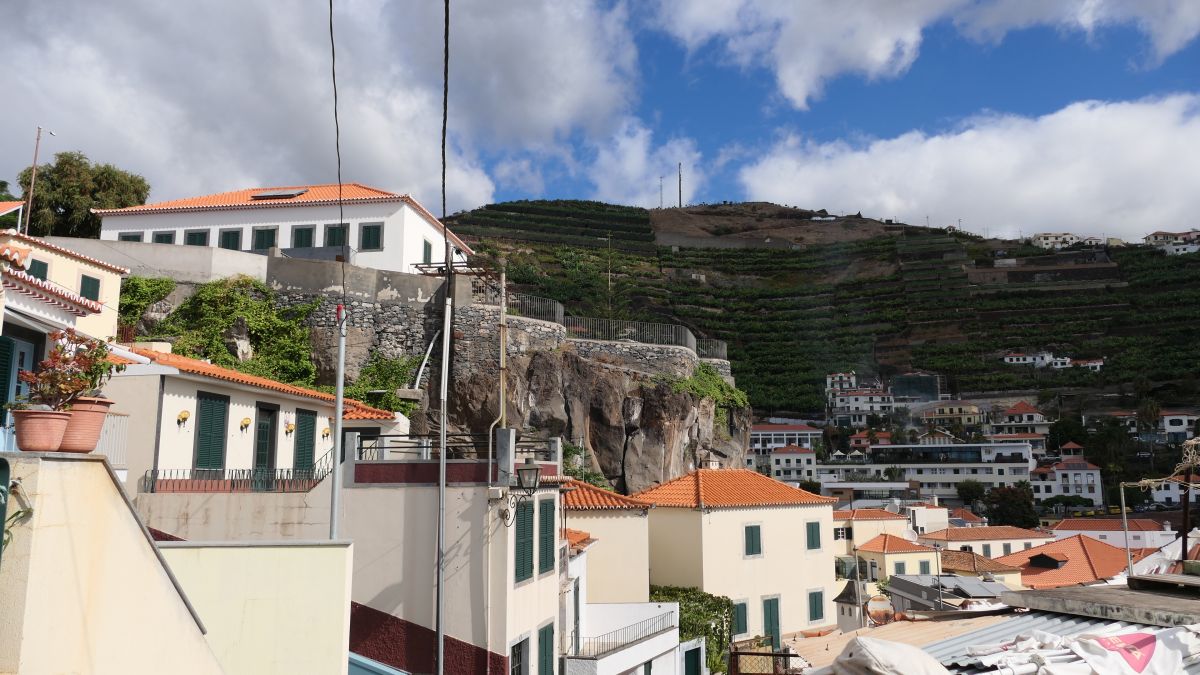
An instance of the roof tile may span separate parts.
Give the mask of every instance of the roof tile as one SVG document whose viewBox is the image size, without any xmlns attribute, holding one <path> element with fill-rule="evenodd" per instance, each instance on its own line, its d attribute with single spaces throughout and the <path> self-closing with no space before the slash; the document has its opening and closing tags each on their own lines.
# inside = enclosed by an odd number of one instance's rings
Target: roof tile
<svg viewBox="0 0 1200 675">
<path fill-rule="evenodd" d="M 968 541 L 1018 539 L 1048 539 L 1053 538 L 1052 534 L 1013 526 L 1001 525 L 999 526 L 983 526 L 960 528 L 948 528 L 921 535 L 922 539 L 941 541 Z"/>
<path fill-rule="evenodd" d="M 641 510 L 652 508 L 653 504 L 647 501 L 622 495 L 572 478 L 563 485 L 571 490 L 563 492 L 562 498 L 563 508 L 569 510 Z"/>
<path fill-rule="evenodd" d="M 896 520 L 907 521 L 906 517 L 900 514 L 887 511 L 883 509 L 864 508 L 862 509 L 851 509 L 835 510 L 833 513 L 834 520 Z"/>
<path fill-rule="evenodd" d="M 636 498 L 651 502 L 659 506 L 693 508 L 724 508 L 802 505 L 827 505 L 836 502 L 836 498 L 820 496 L 747 469 L 697 469 L 690 473 L 633 495 Z"/>
<path fill-rule="evenodd" d="M 861 552 L 887 553 L 934 552 L 933 548 L 915 543 L 901 537 L 885 533 L 877 536 L 866 542 L 857 549 Z"/>
<path fill-rule="evenodd" d="M 983 518 L 977 515 L 964 507 L 959 507 L 951 511 L 949 517 L 952 518 L 957 518 L 967 522 L 978 523 L 983 522 Z"/>
<path fill-rule="evenodd" d="M 1065 518 L 1053 526 L 1050 530 L 1057 531 L 1123 531 L 1122 519 L 1088 518 Z M 1145 519 L 1134 518 L 1128 520 L 1128 531 L 1150 532 L 1163 531 L 1162 523 L 1151 519 Z"/>
<path fill-rule="evenodd" d="M 1022 571 L 1020 567 L 1005 564 L 998 561 L 970 551 L 959 551 L 947 549 L 941 552 L 941 562 L 942 570 L 948 572 L 969 572 L 974 574 L 989 573 L 1010 573 Z"/>
<path fill-rule="evenodd" d="M 1022 584 L 1032 589 L 1054 588 L 1064 586 L 1090 584 L 1119 575 L 1127 567 L 1124 550 L 1084 535 L 1080 534 L 997 558 L 999 563 L 1018 566 L 1022 569 Z M 1031 559 L 1041 554 L 1063 563 L 1059 568 L 1040 567 L 1030 564 Z"/>
</svg>

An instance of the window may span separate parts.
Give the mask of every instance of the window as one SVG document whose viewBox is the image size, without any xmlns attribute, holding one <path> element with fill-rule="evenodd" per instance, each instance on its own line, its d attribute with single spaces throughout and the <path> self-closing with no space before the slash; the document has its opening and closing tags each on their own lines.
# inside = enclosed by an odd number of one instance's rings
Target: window
<svg viewBox="0 0 1200 675">
<path fill-rule="evenodd" d="M 1002 546 L 1003 554 L 1008 555 L 1012 553 L 1012 547 L 1011 543 L 1004 543 Z"/>
<path fill-rule="evenodd" d="M 209 234 L 208 230 L 198 230 L 185 232 L 184 244 L 192 246 L 208 246 Z"/>
<path fill-rule="evenodd" d="M 810 522 L 806 524 L 806 548 L 809 550 L 817 550 L 821 548 L 820 526 L 820 522 Z"/>
<path fill-rule="evenodd" d="M 143 242 L 143 232 L 124 232 L 118 234 L 118 241 L 129 242 Z"/>
<path fill-rule="evenodd" d="M 423 241 L 423 248 L 422 261 L 427 264 L 432 263 L 432 246 L 431 242 L 427 241 Z"/>
<path fill-rule="evenodd" d="M 834 528 L 834 540 L 847 540 L 852 538 L 852 527 L 843 527 L 841 528 Z"/>
<path fill-rule="evenodd" d="M 161 232 L 154 232 L 152 235 L 152 241 L 156 244 L 175 244 L 176 234 L 174 231 L 163 231 Z"/>
<path fill-rule="evenodd" d="M 195 441 L 194 460 L 195 468 L 219 470 L 224 469 L 229 397 L 203 392 L 197 392 L 197 410 L 195 428 Z"/>
<path fill-rule="evenodd" d="M 314 246 L 314 240 L 315 226 L 309 225 L 307 226 L 301 226 L 293 227 L 292 232 L 292 242 L 291 244 L 293 248 L 308 248 Z"/>
<path fill-rule="evenodd" d="M 343 223 L 341 224 L 334 224 L 326 225 L 325 230 L 325 238 L 324 245 L 327 247 L 342 247 L 347 244 L 348 224 Z"/>
<path fill-rule="evenodd" d="M 906 573 L 906 562 L 894 562 L 894 574 L 902 575 Z"/>
<path fill-rule="evenodd" d="M 744 527 L 744 552 L 745 556 L 756 556 L 761 554 L 761 537 L 760 526 L 756 525 L 750 525 Z"/>
<path fill-rule="evenodd" d="M 734 604 L 733 621 L 733 635 L 739 635 L 744 634 L 748 631 L 747 624 L 747 604 L 743 602 Z"/>
<path fill-rule="evenodd" d="M 218 246 L 223 249 L 232 250 L 241 250 L 241 241 L 242 233 L 241 229 L 233 229 L 229 230 L 220 230 L 219 237 Z"/>
<path fill-rule="evenodd" d="M 921 560 L 923 561 L 919 561 L 919 573 L 922 575 L 927 575 L 931 574 L 931 567 L 930 562 L 926 560 Z"/>
<path fill-rule="evenodd" d="M 1033 547 L 1031 542 L 1025 542 L 1024 545 L 1024 549 L 1027 550 Z"/>
<path fill-rule="evenodd" d="M 991 557 L 991 544 L 982 544 L 982 555 L 986 557 Z"/>
<path fill-rule="evenodd" d="M 86 275 L 81 275 L 80 288 L 80 295 L 85 298 L 96 301 L 99 300 L 100 281 L 98 278 Z"/>
<path fill-rule="evenodd" d="M 360 233 L 359 250 L 382 250 L 382 235 L 383 223 L 365 223 L 360 226 Z"/>
<path fill-rule="evenodd" d="M 555 566 L 555 546 L 556 542 L 555 531 L 555 503 L 553 499 L 541 501 L 539 507 L 539 573 L 545 573 L 553 570 Z"/>
<path fill-rule="evenodd" d="M 510 675 L 528 675 L 528 665 L 526 661 L 526 655 L 528 651 L 528 638 L 519 642 L 513 646 L 510 652 Z"/>
<path fill-rule="evenodd" d="M 46 280 L 48 271 L 48 264 L 44 261 L 34 259 L 29 262 L 27 269 L 27 273 L 31 276 L 42 280 Z"/>
<path fill-rule="evenodd" d="M 527 580 L 532 577 L 533 563 L 533 515 L 534 507 L 532 502 L 522 502 L 517 506 L 515 518 L 515 581 L 519 582 Z"/>
<path fill-rule="evenodd" d="M 819 621 L 824 618 L 823 595 L 823 591 L 810 591 L 808 594 L 808 618 L 810 622 Z"/>
<path fill-rule="evenodd" d="M 264 250 L 272 248 L 277 245 L 277 228 L 272 227 L 268 228 L 254 228 L 252 234 L 252 250 Z"/>
<path fill-rule="evenodd" d="M 538 630 L 538 675 L 554 675 L 554 658 L 555 656 L 553 623 Z"/>
</svg>

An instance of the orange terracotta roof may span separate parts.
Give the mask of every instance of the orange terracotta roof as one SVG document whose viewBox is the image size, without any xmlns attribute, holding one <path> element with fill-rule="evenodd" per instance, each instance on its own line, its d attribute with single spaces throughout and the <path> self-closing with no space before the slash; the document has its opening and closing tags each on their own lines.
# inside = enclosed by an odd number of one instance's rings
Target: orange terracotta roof
<svg viewBox="0 0 1200 675">
<path fill-rule="evenodd" d="M 31 253 L 30 249 L 12 245 L 6 242 L 0 250 L 0 259 L 5 261 L 20 268 L 25 268 L 28 259 Z"/>
<path fill-rule="evenodd" d="M 1123 531 L 1122 520 L 1118 518 L 1109 519 L 1101 518 L 1065 518 L 1050 528 L 1055 531 Z M 1152 519 L 1128 519 L 1128 531 L 1147 532 L 1163 531 L 1162 524 Z"/>
<path fill-rule="evenodd" d="M 878 439 L 889 439 L 892 437 L 892 433 L 887 431 L 877 431 L 874 436 Z M 866 431 L 860 431 L 849 437 L 852 439 L 865 438 L 869 438 L 870 434 Z"/>
<path fill-rule="evenodd" d="M 79 253 L 71 249 L 48 242 L 43 239 L 26 235 L 10 229 L 2 231 L 0 235 L 10 236 L 18 241 L 36 248 L 42 248 L 83 261 L 106 270 L 123 275 L 128 273 L 129 269 L 115 265 L 99 259 Z"/>
<path fill-rule="evenodd" d="M 877 536 L 858 547 L 858 551 L 888 554 L 895 553 L 930 552 L 934 552 L 933 548 L 917 544 L 901 537 L 885 533 Z"/>
<path fill-rule="evenodd" d="M 938 541 L 968 541 L 991 540 L 1030 539 L 1051 539 L 1054 535 L 1047 533 L 1013 526 L 1001 525 L 999 526 L 983 526 L 959 528 L 948 528 L 921 535 L 921 539 L 928 539 Z"/>
<path fill-rule="evenodd" d="M 1052 467 L 1056 470 L 1062 471 L 1079 470 L 1099 470 L 1099 467 L 1085 460 L 1066 460 L 1053 464 Z M 1072 465 L 1083 465 L 1081 466 L 1067 466 Z"/>
<path fill-rule="evenodd" d="M 1083 446 L 1073 441 L 1070 441 L 1066 443 L 1061 445 L 1061 449 L 1083 449 Z"/>
<path fill-rule="evenodd" d="M 913 508 L 947 509 L 948 507 L 941 505 L 923 502 L 915 502 L 906 505 L 906 507 Z"/>
<path fill-rule="evenodd" d="M 941 562 L 942 570 L 948 572 L 969 572 L 974 574 L 993 573 L 1006 573 L 1021 572 L 1021 567 L 1005 564 L 998 561 L 970 551 L 958 551 L 946 549 L 941 552 Z"/>
<path fill-rule="evenodd" d="M 883 509 L 863 508 L 865 509 L 835 510 L 833 513 L 834 520 L 896 520 L 907 521 L 906 517 L 897 513 L 893 513 Z"/>
<path fill-rule="evenodd" d="M 836 502 L 836 498 L 817 495 L 747 469 L 697 469 L 685 475 L 635 494 L 634 497 L 665 507 L 706 508 L 763 507 L 797 505 L 827 505 Z"/>
<path fill-rule="evenodd" d="M 1032 589 L 1054 588 L 1063 586 L 1092 584 L 1118 575 L 1126 569 L 1126 559 L 1124 550 L 1084 535 L 1077 535 L 997 558 L 999 563 L 1018 566 L 1022 569 L 1022 584 Z M 1062 563 L 1058 568 L 1042 567 L 1030 563 L 1031 559 L 1041 554 Z"/>
<path fill-rule="evenodd" d="M 784 432 L 791 431 L 814 432 L 820 432 L 821 430 L 811 426 L 803 424 L 756 424 L 751 427 L 751 432 Z"/>
<path fill-rule="evenodd" d="M 324 392 L 297 386 L 215 365 L 201 360 L 170 353 L 159 352 L 133 347 L 129 350 L 160 365 L 174 368 L 183 373 L 198 375 L 224 381 L 317 400 L 332 404 L 335 400 L 335 396 Z M 372 407 L 353 399 L 344 399 L 343 419 L 358 420 L 393 420 L 396 413 Z"/>
<path fill-rule="evenodd" d="M 1037 408 L 1024 401 L 1020 401 L 1003 412 L 1009 414 L 1036 414 L 1041 412 Z"/>
<path fill-rule="evenodd" d="M 0 216 L 13 212 L 24 206 L 24 200 L 15 200 L 13 201 L 0 201 Z"/>
<path fill-rule="evenodd" d="M 338 183 L 328 184 L 251 188 L 116 209 L 92 209 L 93 213 L 102 216 L 119 216 L 161 213 L 258 208 L 325 206 L 338 203 Z M 358 183 L 343 183 L 341 187 L 342 202 L 348 204 L 403 202 L 415 210 L 440 232 L 443 228 L 441 221 L 409 195 L 390 192 Z M 304 191 L 293 197 L 270 199 L 254 199 L 253 195 L 268 192 L 290 191 Z M 452 232 L 447 230 L 449 237 L 460 249 L 469 254 L 473 254 L 472 249 Z"/>
<path fill-rule="evenodd" d="M 574 547 L 578 546 L 591 539 L 592 539 L 590 533 L 583 531 L 567 528 L 563 528 L 563 535 L 570 546 Z"/>
<path fill-rule="evenodd" d="M 967 522 L 983 522 L 983 518 L 975 514 L 971 511 L 963 507 L 961 507 L 951 511 L 949 517 L 960 519 Z"/>
<path fill-rule="evenodd" d="M 2 272 L 3 284 L 6 289 L 21 293 L 64 309 L 74 315 L 80 317 L 99 312 L 104 308 L 101 303 L 88 299 L 48 281 L 37 278 L 22 270 L 5 267 Z"/>
<path fill-rule="evenodd" d="M 622 495 L 575 479 L 565 481 L 563 487 L 572 488 L 562 494 L 563 508 L 569 510 L 645 510 L 654 506 L 648 501 Z"/>
<path fill-rule="evenodd" d="M 814 449 L 793 445 L 788 445 L 777 448 L 770 449 L 769 452 L 773 454 L 815 454 Z"/>
</svg>

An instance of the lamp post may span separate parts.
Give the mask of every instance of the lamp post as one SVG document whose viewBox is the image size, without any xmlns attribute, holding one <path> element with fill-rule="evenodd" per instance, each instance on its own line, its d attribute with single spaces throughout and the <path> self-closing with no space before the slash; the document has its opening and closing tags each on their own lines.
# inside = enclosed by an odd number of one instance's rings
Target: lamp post
<svg viewBox="0 0 1200 675">
<path fill-rule="evenodd" d="M 935 611 L 941 611 L 942 605 L 944 604 L 943 597 L 943 589 L 941 579 L 942 572 L 940 555 L 942 547 L 941 545 L 935 542 L 933 545 L 937 564 L 937 576 L 938 598 L 938 606 Z"/>
<path fill-rule="evenodd" d="M 40 140 L 44 129 L 50 136 L 57 136 L 54 132 L 38 125 L 37 129 L 35 143 L 35 148 L 31 170 L 31 180 L 25 215 L 25 222 L 24 233 L 29 234 L 30 217 L 32 212 L 32 204 L 36 180 L 40 147 Z"/>
<path fill-rule="evenodd" d="M 541 467 L 532 457 L 527 457 L 520 468 L 516 469 L 517 477 L 517 487 L 523 494 L 525 498 L 532 497 L 540 487 Z"/>
</svg>

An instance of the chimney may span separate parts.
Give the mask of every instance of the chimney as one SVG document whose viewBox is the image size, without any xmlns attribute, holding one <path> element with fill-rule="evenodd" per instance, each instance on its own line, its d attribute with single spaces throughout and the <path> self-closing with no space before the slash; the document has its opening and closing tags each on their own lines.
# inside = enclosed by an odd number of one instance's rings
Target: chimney
<svg viewBox="0 0 1200 675">
<path fill-rule="evenodd" d="M 719 461 L 710 457 L 703 461 L 702 466 L 705 469 L 716 470 L 721 468 Z"/>
<path fill-rule="evenodd" d="M 929 499 L 929 503 L 934 506 L 939 506 L 939 497 L 935 494 L 930 494 Z"/>
</svg>

